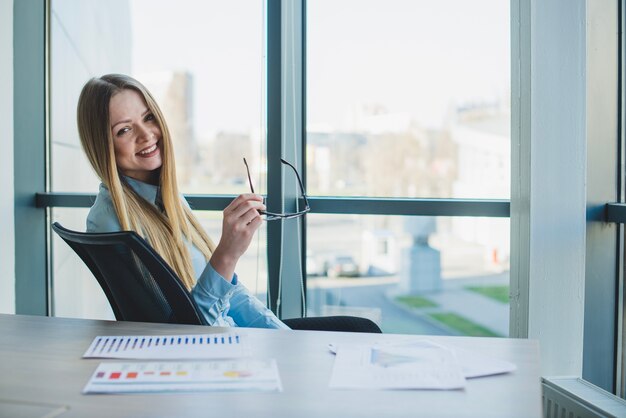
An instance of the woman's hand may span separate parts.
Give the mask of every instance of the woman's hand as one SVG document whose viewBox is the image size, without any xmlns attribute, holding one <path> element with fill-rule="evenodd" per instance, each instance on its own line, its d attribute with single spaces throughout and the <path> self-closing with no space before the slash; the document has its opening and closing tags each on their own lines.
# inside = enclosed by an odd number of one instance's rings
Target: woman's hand
<svg viewBox="0 0 626 418">
<path fill-rule="evenodd" d="M 254 234 L 261 224 L 262 219 L 258 211 L 266 209 L 262 196 L 250 193 L 240 195 L 231 202 L 223 211 L 223 217 L 222 234 L 219 242 L 211 258 L 210 262 L 214 269 L 227 280 L 232 280 L 236 264 L 239 259 L 247 249 Z"/>
</svg>

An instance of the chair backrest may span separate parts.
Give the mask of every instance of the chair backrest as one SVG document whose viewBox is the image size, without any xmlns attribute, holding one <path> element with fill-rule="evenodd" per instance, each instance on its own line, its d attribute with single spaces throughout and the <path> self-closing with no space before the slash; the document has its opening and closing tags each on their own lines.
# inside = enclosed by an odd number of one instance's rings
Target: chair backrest
<svg viewBox="0 0 626 418">
<path fill-rule="evenodd" d="M 51 227 L 80 257 L 89 268 L 101 286 L 111 306 L 117 320 L 144 322 L 208 325 L 189 293 L 177 275 L 162 258 L 144 239 L 134 232 L 130 231 L 107 233 L 85 233 L 68 230 L 55 222 Z"/>
</svg>

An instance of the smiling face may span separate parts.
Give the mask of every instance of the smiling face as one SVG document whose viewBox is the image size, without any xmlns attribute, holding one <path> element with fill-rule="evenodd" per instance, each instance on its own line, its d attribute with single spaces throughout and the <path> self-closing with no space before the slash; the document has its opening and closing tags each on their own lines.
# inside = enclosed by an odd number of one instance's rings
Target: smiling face
<svg viewBox="0 0 626 418">
<path fill-rule="evenodd" d="M 116 161 L 118 168 L 124 175 L 143 182 L 155 184 L 158 180 L 158 170 L 162 165 L 162 133 L 158 122 L 141 95 L 134 90 L 125 89 L 111 97 L 109 105 L 109 118 L 114 147 Z"/>
</svg>

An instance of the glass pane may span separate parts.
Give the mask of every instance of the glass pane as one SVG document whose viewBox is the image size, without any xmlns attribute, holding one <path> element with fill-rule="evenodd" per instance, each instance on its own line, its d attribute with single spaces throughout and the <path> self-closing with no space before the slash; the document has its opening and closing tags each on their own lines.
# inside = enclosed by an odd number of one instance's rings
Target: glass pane
<svg viewBox="0 0 626 418">
<path fill-rule="evenodd" d="M 259 172 L 265 153 L 263 106 L 264 58 L 264 17 L 263 2 L 255 0 L 241 0 L 234 2 L 195 0 L 178 1 L 174 7 L 170 0 L 131 0 L 133 47 L 133 71 L 156 96 L 163 109 L 176 142 L 177 168 L 182 191 L 188 193 L 237 194 L 247 190 L 246 173 L 242 158 L 246 157 L 253 171 Z"/>
<path fill-rule="evenodd" d="M 249 191 L 242 157 L 247 157 L 258 192 L 265 191 L 265 152 L 263 107 L 264 53 L 264 17 L 263 2 L 248 0 L 229 2 L 198 0 L 182 0 L 173 7 L 171 1 L 155 0 L 130 0 L 98 1 L 52 0 L 51 20 L 51 190 L 57 192 L 78 192 L 97 193 L 99 183 L 81 149 L 76 123 L 76 108 L 81 88 L 89 78 L 109 73 L 124 73 L 135 77 L 149 88 L 164 112 L 174 142 L 180 190 L 184 193 L 211 194 L 237 194 Z M 64 242 L 55 237 L 53 241 L 54 302 L 57 315 L 98 318 L 112 317 L 107 302 L 92 276 Z M 266 275 L 265 236 L 262 231 L 236 269 L 243 283 L 264 300 Z M 69 229 L 84 231 L 87 210 L 56 208 L 52 216 Z M 221 214 L 197 212 L 213 240 L 219 241 Z M 264 250 L 260 255 L 257 247 L 262 241 Z"/>
<path fill-rule="evenodd" d="M 53 283 L 52 303 L 54 316 L 65 317 L 114 320 L 115 318 L 105 295 L 98 283 L 88 268 L 74 251 L 55 233 L 51 230 L 52 246 L 53 250 L 51 264 Z M 82 208 L 53 208 L 51 212 L 52 223 L 57 221 L 66 228 L 78 231 L 84 231 L 88 209 Z"/>
<path fill-rule="evenodd" d="M 384 2 L 377 0 L 315 0 L 307 3 L 307 189 L 311 195 L 350 196 L 471 198 L 509 198 L 510 192 L 510 44 L 509 2 L 501 0 L 441 0 L 435 1 L 393 0 Z"/>
<path fill-rule="evenodd" d="M 441 335 L 508 336 L 509 322 L 509 219 L 491 218 L 340 215 L 322 215 L 308 214 L 307 219 L 307 311 L 309 316 L 347 314 L 367 317 L 378 323 L 384 332 Z"/>
<path fill-rule="evenodd" d="M 173 8 L 171 0 L 120 0 L 109 2 L 91 1 L 53 0 L 52 5 L 51 89 L 52 137 L 52 191 L 97 192 L 98 182 L 81 150 L 76 125 L 76 108 L 80 90 L 88 78 L 114 72 L 132 75 L 146 85 L 162 108 L 173 138 L 180 186 L 183 193 L 226 194 L 247 191 L 245 167 L 241 158 L 247 157 L 255 176 L 263 178 L 263 183 L 257 182 L 259 190 L 264 191 L 265 154 L 263 104 L 264 56 L 264 19 L 263 2 L 248 0 L 229 2 L 197 0 L 181 0 Z"/>
<path fill-rule="evenodd" d="M 132 48 L 128 41 L 132 36 L 130 20 L 130 4 L 125 1 L 106 2 L 88 1 L 52 0 L 51 5 L 51 49 L 50 54 L 51 78 L 50 95 L 51 135 L 51 190 L 57 192 L 80 192 L 97 193 L 99 182 L 81 148 L 76 121 L 76 111 L 80 91 L 89 78 L 108 73 L 117 73 L 132 74 L 131 57 Z"/>
<path fill-rule="evenodd" d="M 96 319 L 115 319 L 106 297 L 96 280 L 83 262 L 59 236 L 52 232 L 52 244 L 54 249 L 52 258 L 53 288 L 53 307 L 55 316 Z M 266 301 L 267 284 L 266 249 L 266 228 L 264 223 L 251 243 L 248 250 L 240 259 L 236 270 L 239 280 L 243 284 L 262 301 Z M 52 213 L 52 222 L 57 222 L 69 229 L 80 231 L 85 230 L 85 220 L 89 209 L 77 208 L 53 208 Z M 196 215 L 211 238 L 217 243 L 220 238 L 222 217 L 220 212 L 210 211 L 195 211 Z"/>
</svg>

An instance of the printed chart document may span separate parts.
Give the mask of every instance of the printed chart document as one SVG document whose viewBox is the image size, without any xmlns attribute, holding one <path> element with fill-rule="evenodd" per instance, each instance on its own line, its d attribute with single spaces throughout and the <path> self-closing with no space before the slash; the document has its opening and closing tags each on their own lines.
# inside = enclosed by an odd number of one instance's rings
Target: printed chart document
<svg viewBox="0 0 626 418">
<path fill-rule="evenodd" d="M 83 356 L 83 358 L 139 359 L 210 359 L 246 357 L 250 352 L 244 335 L 237 333 L 223 333 L 219 334 L 170 335 L 150 336 L 97 336 Z"/>
<path fill-rule="evenodd" d="M 83 394 L 106 393 L 184 392 L 191 391 L 283 391 L 275 360 L 239 359 L 235 360 L 180 362 L 123 362 L 100 363 L 90 380 L 83 390 Z"/>
<path fill-rule="evenodd" d="M 462 368 L 463 373 L 466 378 L 474 378 L 494 375 L 512 372 L 516 370 L 516 365 L 510 362 L 494 358 L 472 351 L 456 347 L 450 346 L 449 347 L 455 354 Z"/>
<path fill-rule="evenodd" d="M 431 344 L 441 346 L 452 350 L 456 357 L 458 362 L 461 366 L 463 374 L 466 379 L 509 373 L 515 371 L 517 368 L 515 364 L 507 361 L 498 359 L 473 351 L 453 346 L 444 346 L 428 340 L 424 340 Z M 337 354 L 338 346 L 335 344 L 329 344 L 328 347 L 333 354 Z M 409 344 L 412 342 L 400 343 L 397 342 L 392 345 L 405 344 Z"/>
<path fill-rule="evenodd" d="M 330 385 L 331 388 L 340 389 L 461 389 L 465 387 L 466 381 L 456 357 L 452 351 L 444 347 L 426 341 L 405 344 L 374 346 L 370 345 L 340 345 L 337 349 Z"/>
</svg>

